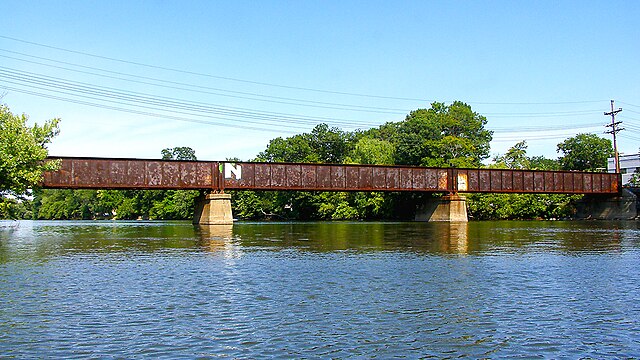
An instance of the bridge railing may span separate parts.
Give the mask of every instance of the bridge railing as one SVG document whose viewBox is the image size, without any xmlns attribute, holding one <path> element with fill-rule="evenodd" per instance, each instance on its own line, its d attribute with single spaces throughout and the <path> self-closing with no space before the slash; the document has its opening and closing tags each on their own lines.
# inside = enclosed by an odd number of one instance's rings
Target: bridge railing
<svg viewBox="0 0 640 360">
<path fill-rule="evenodd" d="M 59 171 L 46 173 L 42 186 L 47 188 L 122 189 L 200 189 L 217 191 L 226 190 L 295 190 L 318 191 L 387 191 L 529 193 L 608 194 L 615 194 L 620 191 L 620 174 L 554 171 L 479 169 L 430 168 L 422 167 L 327 164 L 225 162 L 213 161 L 172 161 L 159 160 L 51 157 L 62 161 Z"/>
</svg>

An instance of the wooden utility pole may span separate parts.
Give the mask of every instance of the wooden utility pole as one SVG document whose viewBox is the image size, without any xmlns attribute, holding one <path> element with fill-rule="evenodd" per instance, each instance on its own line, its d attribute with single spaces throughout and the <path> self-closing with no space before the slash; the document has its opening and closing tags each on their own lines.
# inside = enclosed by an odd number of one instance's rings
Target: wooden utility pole
<svg viewBox="0 0 640 360">
<path fill-rule="evenodd" d="M 615 169 L 615 173 L 620 173 L 619 156 L 617 147 L 616 134 L 620 131 L 625 129 L 623 128 L 618 128 L 618 125 L 622 123 L 621 121 L 615 122 L 615 115 L 622 111 L 622 108 L 618 108 L 617 110 L 614 110 L 614 100 L 611 100 L 611 112 L 604 112 L 604 115 L 611 116 L 611 124 L 606 125 L 606 127 L 611 127 L 611 130 L 606 132 L 608 134 L 612 134 L 613 136 L 614 155 Z"/>
</svg>

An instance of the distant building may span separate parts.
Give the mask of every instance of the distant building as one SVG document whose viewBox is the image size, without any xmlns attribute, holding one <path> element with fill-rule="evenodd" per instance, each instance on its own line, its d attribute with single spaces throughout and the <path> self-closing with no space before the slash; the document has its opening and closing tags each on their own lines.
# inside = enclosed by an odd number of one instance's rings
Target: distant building
<svg viewBox="0 0 640 360">
<path fill-rule="evenodd" d="M 627 184 L 633 174 L 637 171 L 640 173 L 640 154 L 631 154 L 629 155 L 619 155 L 620 165 L 620 169 L 622 176 L 622 183 Z M 607 168 L 609 173 L 615 172 L 615 161 L 613 157 L 608 159 L 608 164 Z"/>
</svg>

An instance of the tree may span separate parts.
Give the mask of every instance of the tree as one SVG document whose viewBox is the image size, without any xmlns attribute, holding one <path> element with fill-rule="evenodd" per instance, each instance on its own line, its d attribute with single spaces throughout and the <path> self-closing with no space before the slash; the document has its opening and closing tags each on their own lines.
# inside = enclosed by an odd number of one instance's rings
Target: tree
<svg viewBox="0 0 640 360">
<path fill-rule="evenodd" d="M 266 149 L 256 156 L 258 161 L 275 162 L 319 162 L 319 156 L 313 152 L 309 143 L 305 139 L 303 135 L 297 135 L 285 139 L 281 137 L 276 138 L 270 141 Z"/>
<path fill-rule="evenodd" d="M 394 126 L 397 130 L 393 140 L 396 147 L 396 164 L 444 167 L 481 167 L 481 161 L 489 156 L 489 144 L 492 138 L 492 132 L 484 128 L 487 122 L 485 117 L 472 111 L 470 105 L 456 101 L 450 105 L 436 102 L 432 103 L 430 109 L 419 109 L 411 112 L 404 121 L 394 125 L 386 124 L 383 133 L 388 135 Z"/>
<path fill-rule="evenodd" d="M 266 149 L 258 155 L 257 160 L 271 162 L 293 162 L 316 163 L 342 163 L 353 147 L 353 143 L 355 138 L 353 134 L 345 132 L 337 128 L 330 128 L 325 124 L 319 124 L 311 132 L 297 135 L 284 139 L 281 137 L 271 140 Z"/>
<path fill-rule="evenodd" d="M 319 124 L 313 129 L 311 133 L 306 136 L 311 148 L 318 156 L 320 162 L 329 163 L 342 163 L 349 152 L 353 147 L 354 138 L 353 134 L 341 130 L 337 128 L 330 128 L 325 124 Z"/>
<path fill-rule="evenodd" d="M 97 190 L 44 189 L 35 193 L 34 204 L 35 211 L 33 217 L 37 219 L 93 219 L 103 217 L 110 211 L 104 204 L 99 201 Z"/>
<path fill-rule="evenodd" d="M 25 199 L 21 199 L 5 197 L 6 198 L 0 197 L 0 219 L 30 219 L 32 216 L 32 206 L 31 202 Z"/>
<path fill-rule="evenodd" d="M 195 205 L 195 201 L 199 194 L 198 191 L 190 190 L 168 190 L 166 191 L 159 191 L 156 195 L 156 199 L 146 215 L 153 219 L 187 219 L 193 215 Z M 161 152 L 163 160 L 197 161 L 197 158 L 193 149 L 189 147 L 175 147 L 163 149 Z"/>
<path fill-rule="evenodd" d="M 467 194 L 469 214 L 476 220 L 519 219 L 554 219 L 570 217 L 575 211 L 573 202 L 581 196 L 557 194 L 498 194 L 494 193 L 482 194 Z M 556 168 L 556 162 L 541 156 L 533 157 L 527 157 L 527 145 L 525 140 L 517 143 L 504 154 L 494 157 L 495 164 L 490 167 L 516 169 L 539 169 L 550 170 Z"/>
<path fill-rule="evenodd" d="M 502 167 L 510 169 L 525 169 L 529 168 L 530 162 L 529 158 L 526 155 L 527 146 L 526 141 L 522 141 L 517 143 L 512 147 L 508 150 L 506 154 L 494 157 L 494 160 L 497 167 Z"/>
<path fill-rule="evenodd" d="M 47 121 L 41 126 L 37 124 L 32 127 L 27 126 L 28 117 L 24 115 L 14 115 L 6 105 L 0 105 L 0 194 L 24 195 L 27 189 L 37 187 L 42 180 L 43 172 L 55 170 L 59 167 L 59 162 L 45 160 L 48 155 L 47 145 L 59 132 L 59 119 L 54 119 Z"/>
<path fill-rule="evenodd" d="M 195 152 L 192 148 L 188 147 L 176 147 L 172 148 L 166 148 L 161 150 L 162 160 L 182 160 L 193 161 L 197 160 L 196 155 L 195 157 Z"/>
<path fill-rule="evenodd" d="M 549 171 L 554 170 L 560 170 L 560 165 L 557 160 L 545 158 L 544 156 L 534 156 L 529 158 L 529 169 L 534 170 L 545 170 Z"/>
<path fill-rule="evenodd" d="M 548 194 L 496 194 L 494 193 L 482 194 L 475 194 L 467 195 L 469 212 L 474 220 L 514 220 L 543 219 L 562 219 L 571 217 L 575 212 L 574 202 L 580 198 L 580 195 Z"/>
<path fill-rule="evenodd" d="M 354 148 L 350 153 L 345 162 L 349 163 L 362 164 L 385 165 L 393 165 L 394 157 L 395 150 L 393 145 L 389 141 L 376 139 L 374 138 L 363 137 L 356 143 Z"/>
<path fill-rule="evenodd" d="M 563 156 L 558 159 L 563 170 L 594 171 L 607 168 L 607 159 L 613 155 L 613 148 L 610 140 L 602 138 L 596 135 L 583 133 L 567 139 L 563 142 L 557 145 L 557 152 L 562 152 Z"/>
</svg>

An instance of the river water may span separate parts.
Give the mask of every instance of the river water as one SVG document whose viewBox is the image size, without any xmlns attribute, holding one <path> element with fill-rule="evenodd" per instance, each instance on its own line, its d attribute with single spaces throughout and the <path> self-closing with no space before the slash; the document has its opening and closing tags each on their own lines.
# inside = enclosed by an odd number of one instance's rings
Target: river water
<svg viewBox="0 0 640 360">
<path fill-rule="evenodd" d="M 466 224 L 398 223 L 238 223 L 232 226 L 195 227 L 185 222 L 122 222 L 0 221 L 0 357 L 27 358 L 353 358 L 458 358 L 640 358 L 640 231 L 638 222 L 473 222 Z"/>
</svg>

